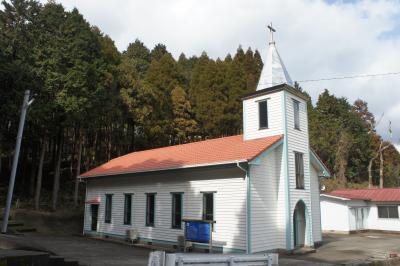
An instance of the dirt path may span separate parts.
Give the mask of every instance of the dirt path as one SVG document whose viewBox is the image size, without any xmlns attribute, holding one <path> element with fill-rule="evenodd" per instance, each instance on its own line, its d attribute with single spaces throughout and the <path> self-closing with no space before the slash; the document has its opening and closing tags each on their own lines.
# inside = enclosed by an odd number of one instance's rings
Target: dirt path
<svg viewBox="0 0 400 266">
<path fill-rule="evenodd" d="M 36 243 L 62 257 L 79 261 L 80 264 L 94 266 L 130 266 L 134 265 L 143 266 L 147 265 L 148 259 L 148 255 L 150 251 L 146 249 L 136 248 L 121 244 L 99 240 L 76 236 L 49 236 L 37 234 L 31 234 L 24 236 L 27 242 Z"/>
<path fill-rule="evenodd" d="M 301 255 L 280 256 L 280 265 L 317 265 L 322 266 L 344 264 L 358 264 L 363 262 L 380 261 L 387 259 L 390 253 L 396 253 L 400 254 L 400 235 L 367 233 L 352 235 L 330 235 L 324 236 L 325 244 L 317 249 L 316 253 Z M 130 246 L 103 240 L 92 239 L 78 236 L 52 236 L 34 233 L 19 237 L 18 243 L 22 242 L 34 246 L 40 246 L 56 254 L 66 258 L 79 261 L 82 265 L 99 266 L 130 266 L 134 265 L 143 266 L 147 265 L 150 250 Z"/>
<path fill-rule="evenodd" d="M 295 255 L 287 256 L 285 258 L 294 259 L 298 259 L 322 263 L 345 264 L 357 264 L 362 262 L 383 261 L 389 258 L 389 253 L 396 253 L 400 255 L 400 234 L 389 234 L 371 233 L 368 232 L 364 233 L 347 235 L 324 235 L 323 239 L 325 244 L 318 248 L 316 253 L 312 253 L 304 255 L 294 256 Z"/>
</svg>

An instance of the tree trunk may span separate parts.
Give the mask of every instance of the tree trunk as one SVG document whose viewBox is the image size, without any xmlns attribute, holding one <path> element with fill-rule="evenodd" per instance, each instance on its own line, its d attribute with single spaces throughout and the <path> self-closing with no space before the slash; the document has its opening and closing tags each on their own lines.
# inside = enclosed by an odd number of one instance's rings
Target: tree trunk
<svg viewBox="0 0 400 266">
<path fill-rule="evenodd" d="M 36 187 L 34 201 L 36 211 L 37 210 L 39 209 L 40 201 L 40 197 L 42 182 L 42 175 L 44 160 L 45 155 L 46 143 L 46 142 L 44 138 L 43 141 L 41 149 L 40 158 L 37 175 L 36 182 Z"/>
<path fill-rule="evenodd" d="M 373 162 L 375 158 L 376 157 L 372 158 L 371 158 L 369 162 L 368 169 L 368 174 L 369 180 L 368 180 L 369 182 L 368 187 L 371 188 L 373 187 L 372 174 L 372 168 Z"/>
<path fill-rule="evenodd" d="M 62 154 L 62 141 L 60 137 L 59 145 L 57 153 L 57 157 L 55 166 L 54 179 L 53 187 L 52 200 L 52 209 L 54 212 L 57 208 L 58 195 L 60 182 L 60 170 Z"/>
<path fill-rule="evenodd" d="M 83 147 L 82 135 L 80 133 L 79 135 L 78 154 L 77 159 L 76 174 L 74 190 L 74 198 L 73 196 L 74 204 L 75 209 L 78 205 L 78 201 L 79 185 L 79 178 L 81 166 L 82 147 Z"/>
<path fill-rule="evenodd" d="M 34 195 L 35 187 L 35 176 L 36 170 L 35 172 L 36 166 L 36 152 L 32 152 L 31 169 L 30 177 L 29 188 L 29 195 L 31 199 Z"/>
<path fill-rule="evenodd" d="M 343 131 L 342 131 L 340 135 L 340 137 L 336 154 L 335 171 L 337 175 L 337 178 L 342 182 L 346 184 L 347 182 L 346 172 L 348 163 L 348 156 L 350 148 L 349 134 L 347 132 Z"/>
<path fill-rule="evenodd" d="M 383 155 L 383 150 L 381 150 L 380 153 L 380 178 L 379 187 L 382 188 L 383 188 L 384 185 L 383 184 L 384 179 L 383 174 L 383 168 L 384 164 Z"/>
</svg>

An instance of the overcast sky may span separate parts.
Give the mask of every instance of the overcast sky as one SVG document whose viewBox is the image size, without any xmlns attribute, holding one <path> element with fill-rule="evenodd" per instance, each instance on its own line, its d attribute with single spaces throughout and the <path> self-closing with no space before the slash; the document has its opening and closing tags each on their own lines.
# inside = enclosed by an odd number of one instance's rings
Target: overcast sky
<svg viewBox="0 0 400 266">
<path fill-rule="evenodd" d="M 205 50 L 212 58 L 223 57 L 228 53 L 234 53 L 240 43 L 245 50 L 249 46 L 260 51 L 265 61 L 268 40 L 267 25 L 271 20 L 277 31 L 275 35 L 278 50 L 293 80 L 303 80 L 345 76 L 361 74 L 371 74 L 393 72 L 400 72 L 400 0 L 392 1 L 375 1 L 261 0 L 117 0 L 110 1 L 89 0 L 58 0 L 68 9 L 76 7 L 92 25 L 96 25 L 113 39 L 120 51 L 125 50 L 128 44 L 138 38 L 151 48 L 158 43 L 163 43 L 176 58 L 183 51 L 187 56 L 200 54 Z M 400 74 L 392 76 L 303 83 L 302 87 L 310 93 L 315 102 L 322 89 L 327 88 L 336 95 L 347 97 L 350 103 L 359 98 L 367 101 L 372 112 L 378 117 L 384 112 L 384 117 L 377 130 L 388 140 L 388 121 L 392 120 L 393 142 L 398 144 L 400 139 Z"/>
</svg>

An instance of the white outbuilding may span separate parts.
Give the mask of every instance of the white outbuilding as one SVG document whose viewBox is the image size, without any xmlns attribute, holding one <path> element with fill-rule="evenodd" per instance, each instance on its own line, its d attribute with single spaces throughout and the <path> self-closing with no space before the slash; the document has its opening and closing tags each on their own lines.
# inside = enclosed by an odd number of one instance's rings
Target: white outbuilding
<svg viewBox="0 0 400 266">
<path fill-rule="evenodd" d="M 256 91 L 243 96 L 243 134 L 239 135 L 131 153 L 114 159 L 81 175 L 82 181 L 86 183 L 86 194 L 84 224 L 84 235 L 125 238 L 128 231 L 134 229 L 141 242 L 177 245 L 177 239 L 184 234 L 183 219 L 202 219 L 215 221 L 213 228 L 213 246 L 224 252 L 239 252 L 252 253 L 276 250 L 289 250 L 303 246 L 312 246 L 322 241 L 320 218 L 320 200 L 319 177 L 329 175 L 327 169 L 310 148 L 309 139 L 307 104 L 309 97 L 293 87 L 292 82 L 271 37 L 267 62 L 264 66 Z"/>
<path fill-rule="evenodd" d="M 400 207 L 400 188 L 384 188 L 382 189 L 374 188 L 372 189 L 344 189 L 332 191 L 328 194 L 321 194 L 321 214 L 322 228 L 323 232 L 349 233 L 366 230 L 393 232 L 400 232 L 399 205 Z"/>
</svg>

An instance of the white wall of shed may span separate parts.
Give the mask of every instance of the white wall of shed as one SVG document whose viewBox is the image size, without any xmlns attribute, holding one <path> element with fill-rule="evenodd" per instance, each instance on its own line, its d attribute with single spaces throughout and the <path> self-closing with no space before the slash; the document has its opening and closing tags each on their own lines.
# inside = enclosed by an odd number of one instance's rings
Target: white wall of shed
<svg viewBox="0 0 400 266">
<path fill-rule="evenodd" d="M 348 207 L 346 201 L 324 197 L 321 197 L 321 214 L 322 230 L 325 231 L 350 232 L 349 216 L 350 212 Z"/>
<path fill-rule="evenodd" d="M 400 219 L 398 218 L 379 218 L 378 215 L 378 211 L 377 204 L 375 203 L 371 203 L 370 205 L 370 209 L 368 219 L 368 229 L 379 230 L 396 231 L 400 231 Z M 384 203 L 381 205 L 397 205 L 397 208 L 400 208 L 399 204 L 397 201 L 396 203 Z M 400 214 L 400 209 L 398 210 Z"/>
</svg>

